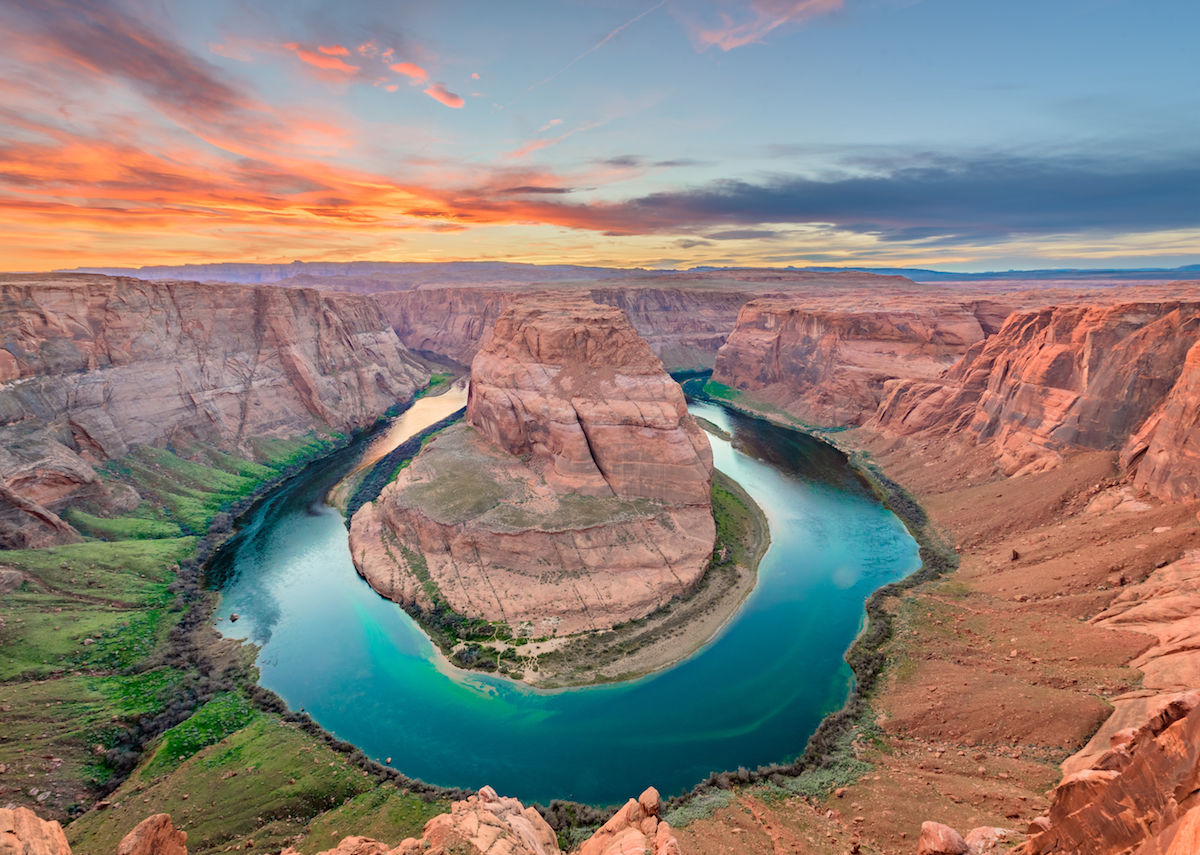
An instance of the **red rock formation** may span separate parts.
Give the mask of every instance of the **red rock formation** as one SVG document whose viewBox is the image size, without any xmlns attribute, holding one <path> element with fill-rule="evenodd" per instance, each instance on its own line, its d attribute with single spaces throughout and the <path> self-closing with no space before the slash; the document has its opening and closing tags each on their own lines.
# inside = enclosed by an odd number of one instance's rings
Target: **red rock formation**
<svg viewBox="0 0 1200 855">
<path fill-rule="evenodd" d="M 868 427 L 898 434 L 929 432 L 958 435 L 995 448 L 1001 468 L 1010 475 L 1055 466 L 1060 451 L 1070 447 L 1120 450 L 1157 411 L 1162 434 L 1148 428 L 1141 441 L 1143 449 L 1156 441 L 1156 455 L 1147 459 L 1147 483 L 1167 483 L 1166 476 L 1150 474 L 1167 446 L 1184 440 L 1170 438 L 1174 425 L 1186 433 L 1186 415 L 1182 411 L 1187 392 L 1182 389 L 1176 406 L 1164 406 L 1179 378 L 1200 326 L 1200 304 L 1163 302 L 1093 307 L 1050 308 L 1013 314 L 997 334 L 971 348 L 961 361 L 936 380 L 894 382 Z M 1127 453 L 1131 460 L 1139 456 L 1136 444 Z"/>
<path fill-rule="evenodd" d="M 633 326 L 670 370 L 711 367 L 717 351 L 734 325 L 740 306 L 755 293 L 745 289 L 692 289 L 676 287 L 645 287 L 632 282 L 628 287 L 574 286 L 569 292 L 623 310 Z M 489 338 L 496 319 L 515 300 L 539 295 L 560 296 L 568 289 L 538 290 L 486 287 L 460 287 L 378 293 L 376 297 L 404 344 L 414 350 L 433 354 L 469 365 L 481 344 Z"/>
<path fill-rule="evenodd" d="M 858 424 L 872 414 L 884 396 L 884 382 L 900 377 L 930 380 L 954 363 L 972 345 L 982 340 L 989 330 L 991 304 L 949 302 L 920 311 L 816 309 L 808 299 L 773 297 L 754 300 L 742 307 L 735 329 L 718 353 L 713 381 L 755 393 L 755 397 L 776 404 L 809 423 L 828 425 Z"/>
<path fill-rule="evenodd" d="M 711 499 L 712 453 L 703 431 L 689 414 L 681 388 L 668 375 L 620 310 L 582 300 L 520 300 L 499 318 L 490 341 L 473 360 L 467 421 L 505 452 L 525 458 L 558 491 L 588 495 L 654 499 L 677 504 L 707 505 Z"/>
<path fill-rule="evenodd" d="M 336 848 L 323 851 L 318 855 L 562 855 L 555 833 L 536 810 L 522 806 L 516 799 L 499 797 L 491 787 L 484 787 L 478 794 L 452 804 L 450 813 L 438 815 L 427 823 L 421 838 L 410 838 L 393 847 L 362 837 L 346 837 Z M 577 855 L 680 855 L 679 846 L 667 823 L 659 819 L 660 804 L 657 791 L 650 787 L 636 800 L 631 799 L 577 851 Z M 298 855 L 290 847 L 280 855 Z"/>
<path fill-rule="evenodd" d="M 1200 341 L 1187 350 L 1178 380 L 1160 406 L 1128 442 L 1122 452 L 1122 464 L 1135 472 L 1134 485 L 1166 500 L 1182 500 L 1200 496 Z M 1190 337 L 1195 340 L 1195 331 Z"/>
<path fill-rule="evenodd" d="M 395 402 L 408 397 L 428 376 L 410 357 L 370 299 L 295 289 L 207 286 L 194 283 L 154 283 L 97 276 L 8 276 L 0 277 L 0 479 L 1 486 L 22 501 L 0 501 L 0 544 L 27 545 L 56 539 L 54 513 L 64 502 L 96 479 L 92 463 L 123 455 L 138 444 L 199 439 L 234 445 L 253 435 L 298 435 L 315 429 L 343 431 L 369 423 Z"/>
<path fill-rule="evenodd" d="M 952 828 L 936 822 L 927 821 L 922 824 L 917 851 L 918 855 L 966 855 L 968 851 L 968 846 L 962 836 Z"/>
<path fill-rule="evenodd" d="M 1031 835 L 1022 852 L 1028 855 L 1070 852 L 1082 855 L 1113 855 L 1192 852 L 1200 830 L 1200 691 L 1192 691 L 1171 698 L 1142 725 L 1113 734 L 1110 749 L 1094 761 L 1092 767 L 1068 774 L 1053 792 L 1049 814 L 1031 824 Z"/>
<path fill-rule="evenodd" d="M 18 807 L 14 809 L 0 808 L 0 855 L 71 855 L 67 840 L 58 822 L 41 820 L 30 809 Z"/>
<path fill-rule="evenodd" d="M 473 363 L 468 422 L 436 436 L 376 501 L 356 512 L 351 525 L 351 554 L 364 577 L 386 597 L 428 608 L 433 605 L 418 562 L 454 611 L 523 628 L 534 636 L 600 629 L 644 615 L 694 586 L 706 568 L 716 534 L 711 512 L 712 454 L 705 437 L 688 412 L 681 391 L 617 310 L 584 301 L 514 304 L 497 323 L 495 334 Z"/>
<path fill-rule="evenodd" d="M 160 813 L 146 818 L 122 839 L 118 846 L 116 855 L 187 855 L 186 841 L 187 833 L 175 828 L 168 814 Z"/>
</svg>

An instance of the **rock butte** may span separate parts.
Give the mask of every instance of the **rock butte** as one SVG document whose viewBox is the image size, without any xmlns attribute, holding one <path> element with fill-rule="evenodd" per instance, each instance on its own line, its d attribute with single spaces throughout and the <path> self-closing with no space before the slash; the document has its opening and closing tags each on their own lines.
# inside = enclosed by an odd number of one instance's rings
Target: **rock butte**
<svg viewBox="0 0 1200 855">
<path fill-rule="evenodd" d="M 413 562 L 423 560 L 430 578 L 455 612 L 505 622 L 534 636 L 602 629 L 646 614 L 695 586 L 707 565 L 716 535 L 711 510 L 712 454 L 706 438 L 687 410 L 683 394 L 620 310 L 576 298 L 515 302 L 498 318 L 490 341 L 473 359 L 466 423 L 437 434 L 374 502 L 357 511 L 351 525 L 351 551 L 358 569 L 377 591 L 399 602 L 433 606 Z"/>
<path fill-rule="evenodd" d="M 99 489 L 94 464 L 124 455 L 138 445 L 202 440 L 233 447 L 256 435 L 294 437 L 311 430 L 344 431 L 367 425 L 428 380 L 428 372 L 411 358 L 370 298 L 295 289 L 148 282 L 91 275 L 0 276 L 0 472 L 0 546 L 46 545 L 74 534 L 55 512 L 83 491 Z M 135 507 L 139 498 L 122 494 L 109 500 Z"/>
</svg>

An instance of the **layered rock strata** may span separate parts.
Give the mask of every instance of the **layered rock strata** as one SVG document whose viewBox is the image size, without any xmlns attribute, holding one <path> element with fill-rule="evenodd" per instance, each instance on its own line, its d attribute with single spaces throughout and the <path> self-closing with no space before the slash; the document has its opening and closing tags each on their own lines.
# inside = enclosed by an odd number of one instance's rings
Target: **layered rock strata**
<svg viewBox="0 0 1200 855">
<path fill-rule="evenodd" d="M 1007 311 L 1002 305 L 984 301 L 938 304 L 919 311 L 901 309 L 860 311 L 813 308 L 811 301 L 785 297 L 753 299 L 740 310 L 735 328 L 717 355 L 713 381 L 750 392 L 814 425 L 858 425 L 873 413 L 884 397 L 886 383 L 897 378 L 932 379 L 951 366 L 972 346 L 996 330 Z"/>
<path fill-rule="evenodd" d="M 218 286 L 92 276 L 45 275 L 0 277 L 0 544 L 29 545 L 53 541 L 70 532 L 55 512 L 72 497 L 96 483 L 94 464 L 123 455 L 141 444 L 204 441 L 235 446 L 254 435 L 297 436 L 311 430 L 344 431 L 365 425 L 427 381 L 428 374 L 407 352 L 370 298 L 295 289 Z"/>
<path fill-rule="evenodd" d="M 960 436 L 992 448 L 1005 474 L 1020 474 L 1056 466 L 1064 449 L 1126 450 L 1126 463 L 1136 470 L 1139 482 L 1165 496 L 1180 496 L 1200 482 L 1189 429 L 1195 422 L 1195 407 L 1188 408 L 1189 395 L 1199 386 L 1194 367 L 1185 371 L 1188 356 L 1200 333 L 1200 303 L 1161 302 L 1043 309 L 1012 314 L 997 334 L 975 344 L 957 364 L 935 380 L 903 380 L 889 383 L 886 396 L 868 427 L 887 433 L 908 434 L 927 432 Z M 1177 457 L 1184 466 L 1177 472 L 1166 462 Z"/>
<path fill-rule="evenodd" d="M 706 437 L 687 411 L 683 394 L 619 310 L 586 301 L 541 299 L 515 303 L 497 320 L 492 338 L 474 359 L 466 423 L 438 434 L 379 496 L 356 513 L 351 524 L 351 553 L 363 576 L 384 596 L 428 610 L 439 596 L 457 613 L 497 621 L 534 636 L 603 629 L 647 613 L 694 586 L 706 568 L 716 535 L 711 510 L 712 455 Z"/>
</svg>

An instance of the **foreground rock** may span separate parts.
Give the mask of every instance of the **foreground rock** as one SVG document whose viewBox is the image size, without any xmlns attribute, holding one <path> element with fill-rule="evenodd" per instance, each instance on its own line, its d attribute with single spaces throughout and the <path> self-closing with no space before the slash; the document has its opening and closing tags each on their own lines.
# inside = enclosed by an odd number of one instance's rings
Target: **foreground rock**
<svg viewBox="0 0 1200 855">
<path fill-rule="evenodd" d="M 187 855 L 186 841 L 187 833 L 174 828 L 170 815 L 161 812 L 144 820 L 122 839 L 118 846 L 117 855 Z"/>
<path fill-rule="evenodd" d="M 326 850 L 319 855 L 563 855 L 554 832 L 537 811 L 512 798 L 499 797 L 491 787 L 484 787 L 478 794 L 453 804 L 450 813 L 439 815 L 427 823 L 421 838 L 410 838 L 393 847 L 364 837 L 346 837 L 333 849 Z M 631 799 L 576 852 L 580 855 L 680 855 L 680 848 L 668 824 L 659 818 L 660 804 L 658 792 L 650 787 L 637 800 Z M 287 849 L 280 855 L 298 855 L 294 849 Z"/>
<path fill-rule="evenodd" d="M 1088 768 L 1067 775 L 1053 792 L 1049 814 L 1032 822 L 1030 838 L 1022 851 L 1027 855 L 1046 855 L 1057 852 L 1105 855 L 1168 853 L 1179 855 L 1198 851 L 1195 847 L 1200 838 L 1200 808 L 1196 804 L 1197 782 L 1200 778 L 1200 690 L 1177 695 L 1154 712 L 1140 727 L 1123 730 L 1111 736 L 1110 748 Z"/>
<path fill-rule="evenodd" d="M 33 811 L 23 807 L 18 807 L 14 809 L 0 808 L 0 855 L 70 855 L 70 848 L 59 822 L 41 820 Z"/>
<path fill-rule="evenodd" d="M 467 422 L 438 434 L 378 498 L 355 513 L 351 527 L 351 553 L 362 575 L 384 596 L 430 611 L 443 602 L 462 615 L 507 623 L 511 629 L 534 637 L 602 629 L 646 614 L 695 586 L 707 565 L 716 535 L 711 510 L 712 456 L 706 437 L 687 411 L 682 392 L 618 310 L 585 301 L 527 301 L 512 306 L 497 322 L 493 338 L 474 360 Z"/>
</svg>

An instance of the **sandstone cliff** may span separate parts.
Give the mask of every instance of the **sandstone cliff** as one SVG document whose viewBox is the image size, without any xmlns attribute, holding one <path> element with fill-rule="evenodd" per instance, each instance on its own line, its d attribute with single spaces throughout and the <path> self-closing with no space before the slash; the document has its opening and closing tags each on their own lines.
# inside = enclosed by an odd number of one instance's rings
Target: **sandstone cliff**
<svg viewBox="0 0 1200 855">
<path fill-rule="evenodd" d="M 1013 313 L 996 335 L 974 345 L 961 360 L 938 379 L 893 381 L 869 428 L 897 434 L 928 432 L 960 436 L 993 449 L 1002 470 L 1011 475 L 1055 466 L 1065 448 L 1122 450 L 1128 444 L 1126 462 L 1138 469 L 1141 481 L 1164 494 L 1182 491 L 1193 470 L 1168 475 L 1163 462 L 1181 448 L 1190 447 L 1189 428 L 1195 413 L 1186 406 L 1195 376 L 1184 372 L 1186 358 L 1200 331 L 1200 303 L 1158 302 L 1084 307 L 1056 307 Z"/>
<path fill-rule="evenodd" d="M 41 544 L 65 533 L 54 510 L 96 480 L 93 464 L 124 455 L 137 445 L 198 440 L 235 445 L 254 435 L 299 435 L 313 429 L 343 431 L 368 424 L 391 405 L 410 396 L 429 376 L 408 354 L 370 299 L 293 289 L 217 286 L 88 276 L 6 276 L 0 283 L 0 545 Z"/>
<path fill-rule="evenodd" d="M 469 365 L 482 343 L 488 339 L 496 319 L 513 301 L 541 294 L 550 300 L 568 293 L 622 309 L 635 329 L 670 370 L 711 367 L 717 351 L 734 325 L 739 308 L 754 292 L 745 289 L 650 288 L 632 284 L 628 287 L 575 287 L 531 292 L 527 289 L 499 289 L 495 287 L 442 288 L 380 293 L 376 297 L 404 344 L 412 350 L 433 354 Z"/>
<path fill-rule="evenodd" d="M 809 424 L 842 426 L 860 423 L 876 410 L 884 395 L 885 382 L 898 378 L 932 379 L 959 359 L 970 347 L 995 330 L 1007 309 L 993 302 L 945 302 L 918 309 L 868 310 L 814 308 L 812 300 L 787 297 L 753 299 L 740 310 L 735 328 L 717 355 L 713 380 L 741 390 L 781 407 Z"/>
<path fill-rule="evenodd" d="M 532 637 L 602 629 L 647 613 L 694 586 L 706 568 L 716 535 L 711 510 L 712 455 L 705 436 L 687 411 L 682 393 L 618 309 L 583 301 L 538 299 L 512 305 L 497 322 L 491 341 L 474 359 L 467 422 L 437 435 L 381 495 L 356 513 L 351 524 L 351 554 L 366 579 L 385 596 L 429 610 L 438 596 L 460 614 L 506 623 Z M 422 583 L 426 572 L 435 590 Z"/>
</svg>

